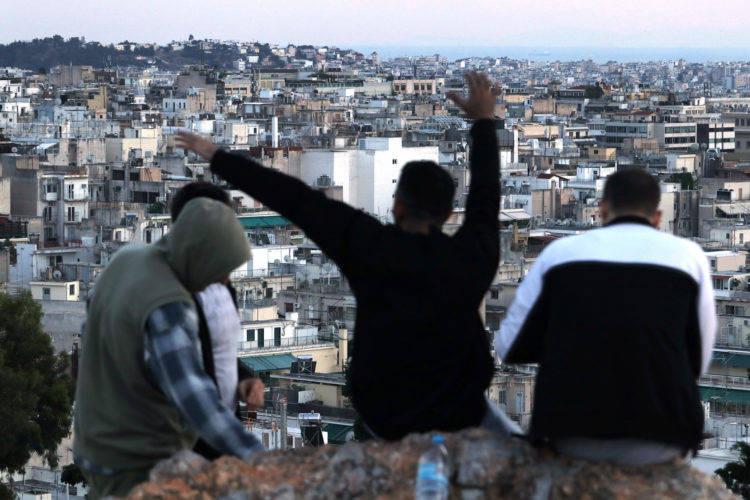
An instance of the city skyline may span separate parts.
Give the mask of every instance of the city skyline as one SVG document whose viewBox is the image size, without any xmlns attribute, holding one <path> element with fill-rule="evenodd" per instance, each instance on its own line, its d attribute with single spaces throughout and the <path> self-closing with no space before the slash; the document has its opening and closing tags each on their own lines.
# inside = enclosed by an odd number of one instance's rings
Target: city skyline
<svg viewBox="0 0 750 500">
<path fill-rule="evenodd" d="M 109 22 L 110 11 L 103 12 L 99 4 L 89 0 L 79 1 L 73 11 L 68 4 L 41 0 L 34 10 L 23 4 L 11 4 L 3 7 L 3 18 L 11 20 L 0 35 L 0 44 L 60 34 L 65 37 L 80 36 L 106 43 L 126 40 L 163 43 L 186 38 L 191 34 L 198 38 L 256 40 L 279 44 L 302 44 L 387 47 L 399 46 L 422 47 L 445 46 L 486 47 L 549 46 L 572 47 L 705 47 L 750 48 L 750 36 L 745 28 L 750 18 L 744 3 L 739 0 L 721 1 L 721 9 L 732 16 L 711 17 L 702 12 L 705 4 L 694 1 L 651 2 L 640 0 L 614 6 L 604 6 L 592 0 L 574 0 L 563 5 L 547 0 L 538 1 L 533 8 L 521 11 L 508 2 L 472 2 L 459 9 L 447 1 L 430 2 L 419 0 L 406 4 L 386 0 L 375 5 L 361 1 L 312 3 L 295 0 L 284 0 L 271 4 L 240 5 L 224 0 L 213 2 L 208 10 L 203 2 L 187 0 L 177 10 L 171 5 L 143 0 L 134 0 L 117 14 L 117 23 Z"/>
</svg>

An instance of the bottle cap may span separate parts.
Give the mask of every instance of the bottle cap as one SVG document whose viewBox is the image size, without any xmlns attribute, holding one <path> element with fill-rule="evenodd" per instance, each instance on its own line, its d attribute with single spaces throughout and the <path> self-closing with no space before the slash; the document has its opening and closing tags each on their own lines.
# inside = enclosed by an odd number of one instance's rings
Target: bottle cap
<svg viewBox="0 0 750 500">
<path fill-rule="evenodd" d="M 444 438 L 440 435 L 435 435 L 434 437 L 433 435 L 432 442 L 434 444 L 444 444 Z"/>
</svg>

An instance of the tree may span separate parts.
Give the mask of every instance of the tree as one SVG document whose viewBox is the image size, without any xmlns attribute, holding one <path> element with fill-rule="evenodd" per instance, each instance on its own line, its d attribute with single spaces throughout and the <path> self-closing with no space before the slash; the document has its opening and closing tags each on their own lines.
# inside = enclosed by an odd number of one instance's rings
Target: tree
<svg viewBox="0 0 750 500">
<path fill-rule="evenodd" d="M 55 354 L 49 336 L 41 330 L 42 307 L 32 299 L 30 292 L 25 291 L 18 295 L 0 295 L 0 402 L 0 472 L 21 472 L 33 452 L 41 455 L 51 467 L 56 467 L 58 462 L 56 451 L 61 440 L 69 434 L 72 417 L 73 383 L 68 371 L 70 362 L 66 353 Z"/>
<path fill-rule="evenodd" d="M 695 190 L 695 180 L 690 172 L 682 172 L 680 173 L 676 173 L 669 177 L 668 182 L 679 183 L 681 184 L 681 189 L 686 190 Z"/>
<path fill-rule="evenodd" d="M 743 442 L 737 442 L 732 447 L 733 450 L 738 450 L 740 454 L 738 461 L 728 463 L 723 467 L 714 471 L 724 482 L 728 489 L 734 493 L 740 495 L 746 499 L 750 499 L 750 444 Z"/>
<path fill-rule="evenodd" d="M 11 242 L 10 239 L 6 239 L 3 245 L 6 249 L 7 248 L 10 254 L 10 264 L 12 265 L 16 265 L 17 263 L 17 250 L 14 243 Z"/>
<path fill-rule="evenodd" d="M 164 212 L 164 204 L 160 202 L 155 202 L 148 207 L 148 213 L 151 214 L 163 214 Z"/>
<path fill-rule="evenodd" d="M 370 433 L 365 428 L 361 416 L 357 415 L 353 426 L 354 436 L 353 441 L 362 442 L 371 439 Z M 345 379 L 345 384 L 342 389 L 342 395 L 347 398 L 351 399 L 352 395 L 352 378 L 350 364 L 345 364 L 343 368 Z"/>
<path fill-rule="evenodd" d="M 85 486 L 87 483 L 83 475 L 79 466 L 75 463 L 71 463 L 71 464 L 64 466 L 60 477 L 61 482 L 65 483 L 71 486 L 74 486 L 78 484 L 82 484 Z"/>
<path fill-rule="evenodd" d="M 16 496 L 12 488 L 8 486 L 1 483 L 0 484 L 0 500 L 15 500 Z"/>
</svg>

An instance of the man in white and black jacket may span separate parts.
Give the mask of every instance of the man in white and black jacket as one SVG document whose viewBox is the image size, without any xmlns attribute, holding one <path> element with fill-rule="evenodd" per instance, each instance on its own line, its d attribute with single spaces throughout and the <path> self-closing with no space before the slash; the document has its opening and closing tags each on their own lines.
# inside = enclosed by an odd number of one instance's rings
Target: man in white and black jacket
<svg viewBox="0 0 750 500">
<path fill-rule="evenodd" d="M 643 170 L 625 170 L 608 177 L 599 210 L 605 227 L 558 241 L 544 250 L 522 283 L 494 344 L 504 363 L 539 363 L 530 433 L 532 440 L 549 445 L 566 455 L 597 461 L 605 460 L 633 465 L 663 462 L 688 455 L 702 440 L 703 416 L 696 380 L 709 366 L 716 327 L 713 295 L 707 260 L 701 248 L 692 242 L 658 231 L 660 190 L 657 181 Z"/>
</svg>

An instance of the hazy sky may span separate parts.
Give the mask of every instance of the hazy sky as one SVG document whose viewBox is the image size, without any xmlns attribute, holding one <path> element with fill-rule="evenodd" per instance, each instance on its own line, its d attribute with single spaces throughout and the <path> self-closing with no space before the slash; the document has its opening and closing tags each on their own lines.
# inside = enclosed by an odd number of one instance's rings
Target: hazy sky
<svg viewBox="0 0 750 500">
<path fill-rule="evenodd" d="M 162 42 L 189 37 L 268 41 L 274 43 L 384 46 L 393 45 L 441 46 L 466 45 L 504 46 L 609 46 L 750 47 L 750 11 L 747 0 L 629 0 L 619 1 L 595 0 L 477 1 L 415 0 L 347 1 L 307 0 L 174 0 L 33 0 L 29 2 L 0 0 L 0 43 L 59 34 L 65 37 L 80 36 L 103 42 L 124 41 Z"/>
</svg>

